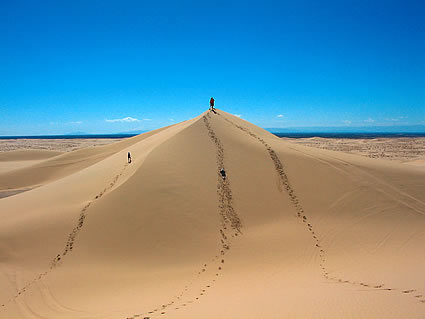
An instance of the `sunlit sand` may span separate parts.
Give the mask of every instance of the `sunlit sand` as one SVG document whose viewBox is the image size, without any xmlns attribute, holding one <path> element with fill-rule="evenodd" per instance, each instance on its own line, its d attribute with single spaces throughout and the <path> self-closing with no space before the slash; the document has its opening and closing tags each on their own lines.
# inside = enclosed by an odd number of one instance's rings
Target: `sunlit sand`
<svg viewBox="0 0 425 319">
<path fill-rule="evenodd" d="M 0 236 L 0 318 L 180 318 L 227 318 L 425 318 L 425 172 L 422 165 L 409 165 L 310 147 L 283 140 L 252 124 L 218 109 L 216 113 L 206 112 L 193 119 L 111 144 L 85 148 L 69 152 L 45 151 L 17 151 L 1 153 L 0 160 L 7 163 L 0 172 Z M 132 164 L 126 163 L 129 150 L 132 156 Z M 225 170 L 225 179 L 219 172 Z"/>
</svg>

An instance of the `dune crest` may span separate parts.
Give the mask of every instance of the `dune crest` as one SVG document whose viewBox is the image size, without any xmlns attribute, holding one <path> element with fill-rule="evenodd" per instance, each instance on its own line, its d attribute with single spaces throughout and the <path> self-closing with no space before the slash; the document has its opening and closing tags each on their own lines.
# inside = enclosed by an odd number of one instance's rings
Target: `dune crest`
<svg viewBox="0 0 425 319">
<path fill-rule="evenodd" d="M 0 305 L 0 318 L 322 318 L 350 318 L 354 315 L 363 318 L 422 318 L 425 314 L 425 195 L 423 191 L 425 173 L 416 167 L 364 158 L 291 144 L 250 123 L 222 111 L 204 113 L 194 119 L 144 134 L 110 145 L 75 151 L 48 158 L 34 165 L 0 174 L 0 190 L 39 187 L 0 200 Z M 133 163 L 127 164 L 126 151 L 132 151 Z"/>
</svg>

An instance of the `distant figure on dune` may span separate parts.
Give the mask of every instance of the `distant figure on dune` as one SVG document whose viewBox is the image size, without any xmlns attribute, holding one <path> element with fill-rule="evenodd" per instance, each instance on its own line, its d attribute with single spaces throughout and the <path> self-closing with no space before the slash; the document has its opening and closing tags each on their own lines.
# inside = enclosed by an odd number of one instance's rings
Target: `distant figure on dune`
<svg viewBox="0 0 425 319">
<path fill-rule="evenodd" d="M 226 173 L 224 169 L 222 168 L 220 171 L 221 177 L 222 175 L 223 180 L 226 180 Z"/>
<path fill-rule="evenodd" d="M 131 163 L 132 160 L 130 152 L 128 152 L 128 163 Z"/>
<path fill-rule="evenodd" d="M 210 102 L 210 110 L 213 111 L 214 111 L 214 103 L 215 101 L 213 97 L 211 97 Z"/>
</svg>

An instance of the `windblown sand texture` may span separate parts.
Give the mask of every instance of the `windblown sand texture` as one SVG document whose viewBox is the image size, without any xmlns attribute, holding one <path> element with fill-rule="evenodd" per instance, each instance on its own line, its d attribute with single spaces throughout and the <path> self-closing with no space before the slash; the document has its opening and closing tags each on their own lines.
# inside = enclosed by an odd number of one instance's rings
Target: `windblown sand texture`
<svg viewBox="0 0 425 319">
<path fill-rule="evenodd" d="M 425 173 L 422 168 L 308 147 L 284 141 L 260 128 L 222 111 L 203 113 L 197 118 L 108 145 L 57 154 L 13 154 L 9 156 L 37 157 L 35 164 L 0 173 L 0 191 L 27 190 L 0 200 L 0 318 L 197 318 L 425 318 Z M 127 164 L 127 151 L 132 153 L 133 163 Z M 221 178 L 220 169 L 225 169 L 226 179 Z"/>
</svg>

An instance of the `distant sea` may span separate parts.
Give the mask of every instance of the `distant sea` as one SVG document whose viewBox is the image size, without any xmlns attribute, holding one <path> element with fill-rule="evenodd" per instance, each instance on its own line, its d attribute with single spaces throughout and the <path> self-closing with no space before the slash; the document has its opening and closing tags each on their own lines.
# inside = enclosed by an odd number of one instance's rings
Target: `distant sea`
<svg viewBox="0 0 425 319">
<path fill-rule="evenodd" d="M 25 136 L 0 136 L 0 139 L 103 139 L 101 138 L 106 139 L 125 138 L 132 137 L 137 135 L 139 134 L 90 134 L 74 135 L 70 134 L 72 135 L 47 135 Z"/>
<path fill-rule="evenodd" d="M 306 133 L 300 132 L 293 133 L 289 132 L 270 132 L 278 137 L 295 138 L 310 138 L 314 137 L 329 138 L 338 138 L 361 139 L 390 138 L 422 137 L 425 137 L 425 133 L 327 133 L 321 132 L 317 133 L 311 132 Z M 102 139 L 106 139 L 125 138 L 132 137 L 139 134 L 132 134 L 97 134 L 67 135 L 49 135 L 27 136 L 0 136 L 0 139 Z"/>
</svg>

